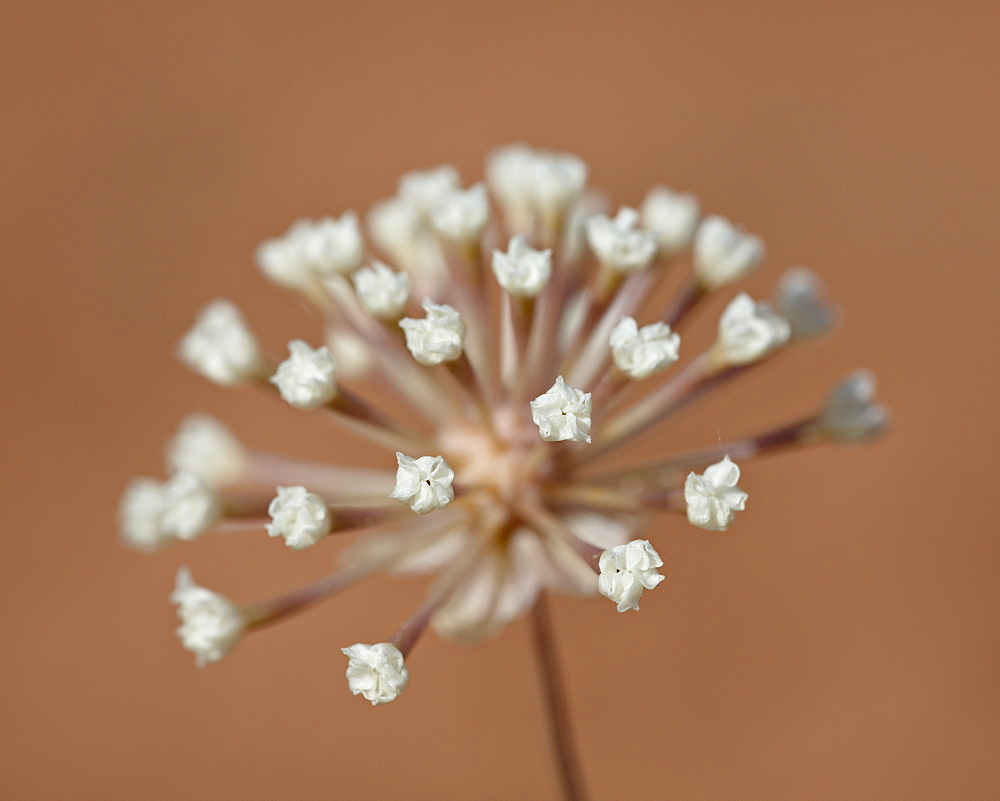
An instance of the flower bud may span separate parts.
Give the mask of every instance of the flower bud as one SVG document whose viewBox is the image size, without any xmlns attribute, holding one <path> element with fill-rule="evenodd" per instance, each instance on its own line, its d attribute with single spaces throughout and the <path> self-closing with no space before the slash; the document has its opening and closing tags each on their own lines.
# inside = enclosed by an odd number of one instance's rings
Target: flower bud
<svg viewBox="0 0 1000 801">
<path fill-rule="evenodd" d="M 672 254 L 684 249 L 691 243 L 698 222 L 700 210 L 698 202 L 694 195 L 676 192 L 666 187 L 658 186 L 648 192 L 643 202 L 641 210 L 643 226 L 656 235 L 660 251 L 666 254 Z"/>
<path fill-rule="evenodd" d="M 739 467 L 726 455 L 723 460 L 706 468 L 704 474 L 700 476 L 691 471 L 685 482 L 684 494 L 689 522 L 702 529 L 714 531 L 724 531 L 731 525 L 735 517 L 735 511 L 744 510 L 748 494 L 742 491 L 737 485 L 740 475 Z"/>
<path fill-rule="evenodd" d="M 175 590 L 169 599 L 178 606 L 177 612 L 183 624 L 176 631 L 186 649 L 194 653 L 198 667 L 221 660 L 239 641 L 245 629 L 246 623 L 240 610 L 225 597 L 195 584 L 188 568 L 184 567 L 178 571 Z"/>
<path fill-rule="evenodd" d="M 764 247 L 761 239 L 745 232 L 721 216 L 709 216 L 702 221 L 695 234 L 694 243 L 694 264 L 695 274 L 706 289 L 713 289 L 741 278 L 757 266 L 764 257 Z"/>
<path fill-rule="evenodd" d="M 315 409 L 328 403 L 336 395 L 336 365 L 328 347 L 324 346 L 314 349 L 302 340 L 292 340 L 288 346 L 291 355 L 278 366 L 277 370 L 269 381 L 277 386 L 282 398 L 295 408 L 305 410 Z"/>
<path fill-rule="evenodd" d="M 253 378 L 261 372 L 263 361 L 259 346 L 237 307 L 228 300 L 215 300 L 200 312 L 194 325 L 181 340 L 178 346 L 178 356 L 185 365 L 212 381 L 224 385 L 233 385 Z"/>
<path fill-rule="evenodd" d="M 390 493 L 390 497 L 408 505 L 416 514 L 424 514 L 446 507 L 454 498 L 454 490 L 452 485 L 455 475 L 454 470 L 440 457 L 423 456 L 415 459 L 398 452 L 396 454 L 398 466 L 395 489 Z"/>
<path fill-rule="evenodd" d="M 617 608 L 620 613 L 631 610 L 639 611 L 638 601 L 644 589 L 653 589 L 665 578 L 655 570 L 663 565 L 663 561 L 647 540 L 636 539 L 624 545 L 616 546 L 604 551 L 599 560 L 600 574 L 598 578 L 598 589 L 601 594 L 617 603 Z"/>
<path fill-rule="evenodd" d="M 669 326 L 662 322 L 658 322 L 639 328 L 634 318 L 624 316 L 611 332 L 609 340 L 614 362 L 617 368 L 635 380 L 644 379 L 667 368 L 677 361 L 679 354 L 680 335 L 671 331 Z"/>
<path fill-rule="evenodd" d="M 434 303 L 426 298 L 422 305 L 427 315 L 424 319 L 404 318 L 399 323 L 405 334 L 407 347 L 418 363 L 427 366 L 431 366 L 458 359 L 462 355 L 466 329 L 466 325 L 457 311 L 449 305 Z"/>
<path fill-rule="evenodd" d="M 874 403 L 875 389 L 875 376 L 870 372 L 861 370 L 849 375 L 835 387 L 828 400 L 819 422 L 820 429 L 826 436 L 844 443 L 859 443 L 875 437 L 882 433 L 888 425 L 889 414 L 885 407 Z"/>
<path fill-rule="evenodd" d="M 563 377 L 559 376 L 551 388 L 530 403 L 532 419 L 538 427 L 542 439 L 548 441 L 560 441 L 591 442 L 589 434 L 591 426 L 591 394 L 565 384 Z"/>
<path fill-rule="evenodd" d="M 278 487 L 276 497 L 269 503 L 268 512 L 273 522 L 265 526 L 269 537 L 283 537 L 288 547 L 298 550 L 307 548 L 315 544 L 331 531 L 331 516 L 329 508 L 325 500 L 317 495 L 310 493 L 302 485 L 291 487 Z"/>
<path fill-rule="evenodd" d="M 379 643 L 372 645 L 358 643 L 341 650 L 350 659 L 346 673 L 350 691 L 355 695 L 361 695 L 374 706 L 390 702 L 400 695 L 409 681 L 409 672 L 405 665 L 402 653 L 392 643 Z"/>
</svg>

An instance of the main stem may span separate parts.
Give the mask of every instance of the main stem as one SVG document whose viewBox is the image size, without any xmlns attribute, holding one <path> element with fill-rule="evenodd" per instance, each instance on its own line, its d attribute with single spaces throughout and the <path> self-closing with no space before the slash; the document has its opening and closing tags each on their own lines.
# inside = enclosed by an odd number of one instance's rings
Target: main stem
<svg viewBox="0 0 1000 801">
<path fill-rule="evenodd" d="M 565 801 L 586 801 L 587 795 L 584 787 L 582 773 L 571 730 L 567 702 L 556 652 L 551 621 L 546 593 L 540 593 L 531 614 L 532 634 L 543 684 L 547 716 Z"/>
</svg>

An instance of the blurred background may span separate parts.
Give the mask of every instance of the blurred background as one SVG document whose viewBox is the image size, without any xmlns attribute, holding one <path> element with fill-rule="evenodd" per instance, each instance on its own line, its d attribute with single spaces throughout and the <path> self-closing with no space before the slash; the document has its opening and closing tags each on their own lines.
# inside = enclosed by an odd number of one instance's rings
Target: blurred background
<svg viewBox="0 0 1000 801">
<path fill-rule="evenodd" d="M 1000 797 L 998 530 L 993 473 L 997 441 L 998 159 L 997 6 L 985 3 L 699 3 L 5 3 L 0 13 L 2 327 L 3 484 L 0 798 L 11 799 L 551 799 L 557 792 L 525 624 L 472 651 L 427 636 L 410 659 L 413 680 L 402 701 L 376 709 L 346 692 L 341 645 L 384 639 L 419 601 L 421 580 L 379 578 L 285 624 L 250 636 L 227 660 L 199 671 L 172 634 L 177 622 L 167 599 L 178 564 L 191 564 L 197 580 L 242 602 L 269 596 L 326 573 L 336 549 L 298 554 L 263 536 L 213 537 L 144 557 L 119 546 L 115 518 L 120 493 L 133 475 L 163 475 L 162 446 L 184 414 L 199 409 L 222 417 L 246 443 L 299 455 L 373 465 L 384 457 L 308 417 L 247 391 L 219 389 L 183 370 L 171 352 L 201 304 L 219 295 L 236 299 L 269 347 L 317 330 L 293 299 L 268 285 L 252 265 L 253 247 L 300 217 L 362 210 L 393 192 L 399 173 L 449 160 L 472 183 L 489 148 L 516 140 L 578 153 L 614 203 L 638 203 L 653 182 L 696 192 L 705 209 L 732 217 L 767 240 L 768 262 L 744 287 L 765 296 L 784 267 L 805 263 L 821 273 L 845 315 L 841 330 L 724 392 L 661 433 L 657 448 L 711 443 L 806 413 L 846 371 L 871 367 L 895 419 L 892 434 L 862 451 L 822 448 L 754 463 L 743 472 L 750 508 L 727 535 L 691 531 L 668 560 L 667 580 L 637 615 L 618 615 L 607 601 L 557 601 L 554 612 L 586 775 L 594 799 L 983 799 Z M 672 519 L 650 535 L 663 553 L 679 541 L 687 523 Z"/>
</svg>

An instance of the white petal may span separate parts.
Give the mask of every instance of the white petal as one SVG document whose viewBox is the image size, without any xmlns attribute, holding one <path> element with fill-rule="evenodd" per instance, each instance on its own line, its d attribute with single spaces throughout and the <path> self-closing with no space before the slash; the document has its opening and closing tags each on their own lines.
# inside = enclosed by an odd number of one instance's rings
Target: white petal
<svg viewBox="0 0 1000 801">
<path fill-rule="evenodd" d="M 390 702 L 399 696 L 405 688 L 409 680 L 409 672 L 405 665 L 403 656 L 396 646 L 389 643 L 379 643 L 372 645 L 359 643 L 341 650 L 349 659 L 346 675 L 348 680 L 349 688 L 354 695 L 360 694 L 374 706 Z"/>
<path fill-rule="evenodd" d="M 591 395 L 566 384 L 560 375 L 549 391 L 530 402 L 533 422 L 538 426 L 541 437 L 547 441 L 565 441 L 590 442 L 589 432 L 591 427 Z"/>
</svg>

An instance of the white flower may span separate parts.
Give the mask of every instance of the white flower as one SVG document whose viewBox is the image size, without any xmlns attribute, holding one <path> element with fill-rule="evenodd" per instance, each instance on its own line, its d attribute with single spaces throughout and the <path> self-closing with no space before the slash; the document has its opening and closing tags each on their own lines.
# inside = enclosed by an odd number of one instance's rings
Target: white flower
<svg viewBox="0 0 1000 801">
<path fill-rule="evenodd" d="M 218 499 L 213 490 L 191 473 L 179 472 L 163 483 L 147 478 L 136 479 L 129 486 L 123 496 L 119 512 L 119 520 L 123 541 L 139 550 L 152 551 L 174 539 L 193 540 L 214 525 L 221 513 Z"/>
<path fill-rule="evenodd" d="M 476 242 L 482 233 L 490 219 L 490 208 L 485 185 L 480 182 L 467 190 L 453 189 L 443 193 L 436 201 L 431 211 L 431 222 L 434 229 L 442 238 L 465 244 Z"/>
<path fill-rule="evenodd" d="M 761 239 L 738 228 L 725 218 L 715 215 L 704 218 L 696 232 L 694 242 L 694 267 L 696 275 L 705 288 L 712 289 L 741 278 L 760 263 L 764 255 L 764 247 Z"/>
<path fill-rule="evenodd" d="M 506 254 L 494 249 L 492 261 L 492 270 L 500 286 L 512 295 L 519 297 L 534 297 L 546 286 L 551 275 L 551 249 L 535 250 L 528 245 L 523 235 L 518 234 L 510 240 Z"/>
<path fill-rule="evenodd" d="M 425 319 L 404 318 L 398 323 L 405 333 L 407 347 L 419 364 L 430 366 L 456 360 L 461 356 L 466 332 L 466 325 L 457 311 L 449 305 L 434 303 L 426 298 L 422 305 L 427 315 Z"/>
<path fill-rule="evenodd" d="M 551 219 L 561 217 L 567 208 L 579 198 L 583 191 L 587 177 L 587 165 L 573 154 L 542 151 L 535 151 L 533 163 L 530 169 L 531 182 L 529 195 L 533 206 L 543 218 Z"/>
<path fill-rule="evenodd" d="M 361 267 L 352 278 L 359 301 L 368 313 L 377 318 L 388 321 L 397 321 L 402 314 L 410 295 L 410 280 L 406 274 L 396 272 L 383 263 L 376 260 L 369 266 Z"/>
<path fill-rule="evenodd" d="M 637 539 L 623 545 L 617 546 L 604 551 L 599 560 L 600 574 L 598 578 L 598 589 L 601 594 L 617 603 L 617 609 L 620 613 L 631 610 L 639 611 L 638 601 L 644 589 L 653 589 L 665 578 L 655 570 L 663 565 L 662 559 L 647 540 Z"/>
<path fill-rule="evenodd" d="M 308 267 L 321 276 L 328 277 L 339 274 L 348 275 L 360 266 L 364 258 L 365 248 L 357 216 L 353 211 L 345 212 L 339 219 L 327 217 L 310 224 L 299 242 L 303 261 Z"/>
<path fill-rule="evenodd" d="M 289 344 L 290 357 L 281 363 L 269 381 L 278 387 L 281 397 L 292 406 L 298 409 L 307 410 L 315 409 L 328 403 L 336 394 L 336 364 L 328 347 L 324 346 L 314 349 L 302 340 L 292 340 Z"/>
<path fill-rule="evenodd" d="M 670 366 L 677 361 L 680 341 L 680 335 L 671 331 L 669 326 L 662 322 L 658 322 L 639 328 L 634 318 L 626 316 L 615 326 L 610 335 L 610 343 L 614 362 L 617 368 L 635 380 L 643 379 Z"/>
<path fill-rule="evenodd" d="M 425 170 L 417 170 L 404 174 L 400 179 L 398 185 L 398 195 L 414 204 L 426 219 L 440 200 L 451 191 L 460 189 L 460 180 L 458 172 L 453 165 L 445 164 Z"/>
<path fill-rule="evenodd" d="M 676 192 L 664 186 L 653 187 L 647 194 L 641 208 L 643 226 L 657 236 L 660 250 L 667 254 L 675 253 L 687 247 L 691 242 L 698 222 L 700 210 L 698 201 L 693 194 Z"/>
<path fill-rule="evenodd" d="M 138 478 L 131 482 L 123 495 L 119 510 L 119 525 L 123 541 L 130 546 L 147 552 L 155 550 L 171 540 L 172 536 L 161 527 L 160 518 L 166 505 L 162 482 L 147 478 Z"/>
<path fill-rule="evenodd" d="M 367 222 L 370 233 L 375 242 L 384 252 L 401 265 L 408 267 L 413 261 L 415 250 L 422 226 L 422 217 L 420 209 L 414 201 L 396 196 L 377 203 L 368 213 Z"/>
<path fill-rule="evenodd" d="M 185 472 L 178 472 L 162 485 L 164 506 L 159 516 L 159 525 L 165 537 L 174 537 L 184 540 L 193 540 L 209 529 L 219 518 L 221 510 L 218 498 L 213 490 L 193 474 Z"/>
<path fill-rule="evenodd" d="M 235 483 L 242 477 L 246 469 L 246 454 L 240 442 L 226 427 L 213 417 L 203 414 L 194 414 L 184 418 L 177 433 L 167 445 L 167 465 L 172 472 L 186 472 L 194 475 L 209 486 L 222 487 Z"/>
<path fill-rule="evenodd" d="M 720 318 L 717 341 L 714 346 L 714 355 L 721 363 L 732 366 L 750 364 L 788 341 L 791 327 L 784 318 L 773 312 L 766 303 L 755 303 L 749 295 L 741 292 L 726 308 Z"/>
<path fill-rule="evenodd" d="M 225 597 L 195 584 L 188 568 L 184 567 L 178 571 L 175 589 L 170 598 L 178 607 L 177 613 L 183 624 L 176 630 L 184 647 L 194 653 L 198 667 L 221 660 L 237 643 L 245 630 L 246 622 L 238 607 Z"/>
<path fill-rule="evenodd" d="M 455 475 L 454 471 L 441 456 L 421 456 L 415 460 L 397 451 L 396 455 L 398 465 L 395 489 L 390 493 L 390 497 L 408 505 L 416 514 L 426 514 L 432 511 L 446 507 L 454 498 L 454 489 L 452 485 Z"/>
<path fill-rule="evenodd" d="M 509 226 L 519 231 L 526 231 L 530 226 L 535 203 L 532 173 L 537 158 L 536 153 L 531 147 L 521 143 L 504 146 L 496 149 L 487 156 L 485 170 L 490 187 L 504 211 Z"/>
<path fill-rule="evenodd" d="M 804 268 L 792 268 L 784 273 L 779 282 L 776 303 L 777 311 L 790 323 L 790 339 L 795 340 L 803 340 L 816 337 L 830 329 L 834 321 L 834 312 L 825 299 L 821 282 L 813 272 Z"/>
<path fill-rule="evenodd" d="M 292 225 L 284 235 L 264 241 L 255 251 L 255 260 L 262 273 L 275 284 L 294 291 L 309 291 L 315 286 L 315 279 L 305 258 L 305 247 L 312 230 L 312 222 L 308 220 L 299 220 Z"/>
<path fill-rule="evenodd" d="M 582 194 L 587 179 L 587 166 L 578 158 L 570 154 L 537 150 L 523 144 L 515 144 L 496 149 L 488 156 L 486 166 L 487 179 L 507 218 L 508 224 L 515 231 L 526 233 L 530 230 L 533 218 L 537 215 L 549 225 L 563 216 L 567 210 Z"/>
<path fill-rule="evenodd" d="M 218 384 L 232 385 L 259 375 L 262 368 L 262 356 L 256 339 L 246 324 L 238 308 L 228 300 L 216 300 L 205 307 L 199 314 L 194 325 L 181 340 L 178 346 L 178 356 L 185 365 Z"/>
<path fill-rule="evenodd" d="M 549 390 L 532 401 L 530 405 L 533 422 L 538 426 L 542 439 L 548 441 L 560 441 L 591 442 L 589 434 L 591 426 L 591 395 L 566 384 L 560 375 Z"/>
<path fill-rule="evenodd" d="M 346 673 L 350 691 L 355 695 L 361 695 L 374 706 L 392 701 L 403 691 L 409 680 L 409 672 L 405 665 L 402 653 L 392 643 L 379 643 L 372 645 L 358 643 L 341 650 L 350 659 Z"/>
<path fill-rule="evenodd" d="M 278 487 L 276 497 L 269 503 L 268 512 L 273 522 L 265 526 L 270 537 L 285 537 L 287 547 L 299 550 L 309 547 L 315 544 L 330 532 L 332 522 L 329 507 L 325 500 L 317 495 L 309 492 L 302 485 L 291 487 Z"/>
<path fill-rule="evenodd" d="M 655 233 L 637 229 L 639 218 L 639 212 L 629 207 L 622 207 L 613 220 L 602 214 L 591 217 L 587 222 L 587 233 L 588 243 L 602 265 L 614 271 L 633 271 L 643 269 L 651 263 L 657 251 L 657 237 Z"/>
<path fill-rule="evenodd" d="M 820 430 L 827 436 L 842 442 L 855 443 L 864 441 L 880 434 L 888 424 L 888 412 L 886 408 L 873 402 L 875 394 L 875 378 L 870 372 L 861 370 L 848 375 L 833 391 L 820 418 Z"/>
<path fill-rule="evenodd" d="M 737 465 L 726 455 L 723 460 L 706 468 L 702 477 L 691 471 L 685 482 L 684 495 L 687 506 L 687 517 L 692 524 L 702 529 L 714 531 L 725 531 L 734 520 L 735 512 L 744 509 L 748 494 L 742 491 L 737 485 L 740 475 L 740 471 Z"/>
<path fill-rule="evenodd" d="M 680 508 L 682 483 L 690 524 L 724 530 L 747 502 L 729 457 L 683 480 L 700 453 L 736 453 L 741 460 L 779 448 L 864 439 L 885 425 L 885 410 L 874 405 L 870 376 L 855 376 L 835 392 L 826 407 L 725 448 L 667 449 L 647 465 L 629 461 L 654 447 L 656 431 L 679 409 L 710 390 L 728 395 L 726 379 L 789 338 L 830 323 L 813 282 L 794 273 L 783 282 L 777 301 L 792 322 L 744 295 L 732 301 L 719 321 L 717 341 L 674 381 L 645 393 L 632 380 L 655 381 L 678 357 L 680 337 L 662 319 L 682 313 L 716 285 L 739 276 L 761 257 L 760 242 L 717 217 L 700 224 L 697 199 L 660 187 L 645 195 L 641 212 L 612 205 L 604 194 L 586 187 L 587 167 L 574 156 L 514 145 L 492 153 L 486 168 L 490 197 L 481 183 L 464 190 L 450 165 L 404 175 L 396 195 L 371 211 L 364 239 L 355 214 L 298 222 L 256 251 L 262 271 L 309 304 L 323 335 L 294 341 L 278 359 L 263 350 L 232 303 L 220 300 L 206 309 L 178 347 L 182 360 L 221 383 L 247 382 L 300 408 L 314 408 L 397 457 L 397 471 L 361 467 L 350 448 L 317 462 L 246 448 L 210 417 L 189 418 L 168 447 L 169 481 L 137 480 L 127 487 L 119 512 L 123 539 L 141 550 L 255 523 L 291 549 L 305 549 L 347 530 L 338 568 L 308 584 L 259 603 L 240 607 L 196 585 L 185 570 L 177 580 L 183 639 L 203 663 L 220 658 L 243 633 L 285 618 L 377 572 L 433 574 L 429 593 L 385 643 L 348 647 L 350 689 L 378 704 L 392 699 L 404 687 L 411 650 L 428 628 L 463 644 L 480 642 L 531 610 L 543 592 L 583 597 L 605 593 L 623 611 L 639 608 L 642 591 L 661 582 L 662 561 L 640 531 L 664 507 Z M 658 251 L 669 255 L 694 243 L 695 272 L 684 283 L 653 274 Z M 480 262 L 488 252 L 498 286 L 490 286 Z M 652 305 L 666 310 L 642 327 L 640 311 Z M 586 449 L 549 443 L 593 441 Z M 555 373 L 552 387 L 529 402 Z"/>
</svg>

